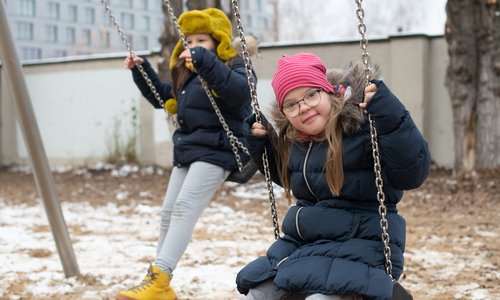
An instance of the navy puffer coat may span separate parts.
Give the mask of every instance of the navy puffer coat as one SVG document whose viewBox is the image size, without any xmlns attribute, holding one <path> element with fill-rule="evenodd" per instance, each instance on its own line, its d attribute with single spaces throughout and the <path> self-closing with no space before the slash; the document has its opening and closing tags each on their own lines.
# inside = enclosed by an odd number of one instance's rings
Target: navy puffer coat
<svg viewBox="0 0 500 300">
<path fill-rule="evenodd" d="M 227 170 L 234 171 L 237 167 L 236 160 L 229 141 L 221 124 L 197 75 L 193 73 L 175 97 L 171 94 L 172 88 L 172 82 L 162 83 L 149 63 L 146 59 L 142 65 L 164 102 L 169 98 L 177 98 L 177 122 L 179 126 L 173 134 L 174 151 L 173 164 L 179 167 L 185 167 L 196 161 L 201 161 L 220 166 Z M 243 142 L 241 122 L 252 112 L 251 99 L 243 58 L 238 57 L 233 60 L 231 66 L 225 64 L 212 52 L 200 47 L 195 47 L 191 49 L 193 64 L 200 75 L 207 83 L 212 91 L 218 107 L 230 129 L 237 138 Z M 154 107 L 159 109 L 163 108 L 156 99 L 137 68 L 132 69 L 133 79 L 143 95 Z M 242 162 L 248 161 L 249 157 L 239 149 Z"/>
<path fill-rule="evenodd" d="M 356 293 L 363 295 L 367 299 L 392 299 L 392 279 L 386 274 L 376 192 L 369 124 L 362 115 L 344 117 L 343 160 L 345 179 L 339 196 L 334 196 L 329 190 L 324 173 L 327 142 L 306 142 L 293 144 L 289 162 L 290 181 L 293 195 L 297 198 L 296 205 L 290 208 L 283 219 L 282 230 L 284 234 L 269 249 L 266 256 L 258 258 L 243 268 L 238 274 L 236 282 L 239 292 L 244 293 L 268 279 L 273 279 L 277 288 L 295 293 L 306 294 L 318 293 L 344 295 Z M 399 278 L 403 270 L 405 243 L 405 221 L 397 212 L 396 205 L 402 198 L 403 190 L 414 189 L 421 185 L 429 173 L 430 155 L 427 144 L 402 104 L 390 91 L 382 81 L 375 81 L 378 91 L 369 103 L 367 109 L 376 122 L 384 183 L 385 201 L 387 205 L 393 277 Z M 279 184 L 274 150 L 268 138 L 250 135 L 250 126 L 254 120 L 252 116 L 247 121 L 244 128 L 252 157 L 263 171 L 261 155 L 266 146 L 269 154 L 273 181 Z M 344 105 L 349 114 L 360 110 L 353 105 Z M 359 95 L 362 91 L 362 85 L 354 94 Z"/>
</svg>

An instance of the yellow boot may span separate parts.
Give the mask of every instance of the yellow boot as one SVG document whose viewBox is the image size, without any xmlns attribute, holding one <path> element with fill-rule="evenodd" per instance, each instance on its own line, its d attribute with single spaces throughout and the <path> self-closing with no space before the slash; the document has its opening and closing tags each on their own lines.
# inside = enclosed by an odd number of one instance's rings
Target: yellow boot
<svg viewBox="0 0 500 300">
<path fill-rule="evenodd" d="M 161 270 L 155 266 L 151 265 L 147 272 L 146 278 L 137 286 L 126 291 L 120 293 L 116 296 L 116 300 L 175 300 L 177 299 L 176 295 L 174 291 L 170 286 L 171 276 Z"/>
</svg>

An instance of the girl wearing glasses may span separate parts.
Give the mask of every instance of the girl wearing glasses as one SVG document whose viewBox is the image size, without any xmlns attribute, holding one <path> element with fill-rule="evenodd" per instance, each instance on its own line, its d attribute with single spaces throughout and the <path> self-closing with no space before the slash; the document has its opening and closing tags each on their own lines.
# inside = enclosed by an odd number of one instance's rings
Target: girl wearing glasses
<svg viewBox="0 0 500 300">
<path fill-rule="evenodd" d="M 291 299 L 297 296 L 308 299 L 392 299 L 392 280 L 386 273 L 375 179 L 370 130 L 366 112 L 372 116 L 377 128 L 389 232 L 393 276 L 398 279 L 403 271 L 403 255 L 405 247 L 405 220 L 398 214 L 396 204 L 402 199 L 403 191 L 419 187 L 427 177 L 430 164 L 430 154 L 426 142 L 403 105 L 381 80 L 375 80 L 365 88 L 363 66 L 355 65 L 346 70 L 328 72 L 318 56 L 310 53 L 300 53 L 279 59 L 272 85 L 276 96 L 277 104 L 274 114 L 278 134 L 264 119 L 264 125 L 255 122 L 255 116 L 248 117 L 244 126 L 249 151 L 262 172 L 262 153 L 267 147 L 272 180 L 284 188 L 288 200 L 293 196 L 297 201 L 284 216 L 282 227 L 283 235 L 271 245 L 266 256 L 260 257 L 243 268 L 237 276 L 237 287 L 240 292 L 247 295 L 244 299 Z"/>
</svg>

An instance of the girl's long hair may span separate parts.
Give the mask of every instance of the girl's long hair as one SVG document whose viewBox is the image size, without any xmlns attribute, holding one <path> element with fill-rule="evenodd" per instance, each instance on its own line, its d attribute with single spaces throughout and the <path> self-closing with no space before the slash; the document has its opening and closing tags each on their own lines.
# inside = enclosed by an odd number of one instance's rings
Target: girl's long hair
<svg viewBox="0 0 500 300">
<path fill-rule="evenodd" d="M 173 84 L 172 91 L 172 95 L 176 96 L 178 92 L 182 89 L 187 80 L 191 77 L 192 73 L 185 65 L 185 60 L 182 60 L 180 58 L 174 66 L 171 72 Z"/>
<path fill-rule="evenodd" d="M 328 94 L 328 99 L 331 105 L 331 112 L 325 129 L 324 136 L 318 138 L 314 137 L 311 139 L 319 141 L 326 140 L 329 144 L 324 170 L 328 186 L 333 195 L 339 195 L 344 181 L 344 176 L 342 150 L 342 140 L 343 132 L 341 124 L 339 124 L 339 116 L 344 104 L 341 98 L 332 94 Z M 275 112 L 274 115 L 278 129 L 278 135 L 277 140 L 272 141 L 276 148 L 277 156 L 277 162 L 279 166 L 279 175 L 285 191 L 285 196 L 290 200 L 291 192 L 290 181 L 288 167 L 292 144 L 300 140 L 301 132 L 294 128 L 285 116 L 280 112 Z"/>
</svg>

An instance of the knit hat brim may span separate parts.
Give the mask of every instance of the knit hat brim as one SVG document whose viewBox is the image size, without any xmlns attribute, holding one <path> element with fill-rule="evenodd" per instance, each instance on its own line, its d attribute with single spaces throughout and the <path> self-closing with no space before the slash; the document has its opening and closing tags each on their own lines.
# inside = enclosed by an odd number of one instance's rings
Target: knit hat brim
<svg viewBox="0 0 500 300">
<path fill-rule="evenodd" d="M 318 87 L 329 93 L 333 93 L 333 88 L 326 76 L 326 68 L 319 57 L 311 53 L 303 52 L 289 56 L 284 56 L 279 59 L 276 72 L 271 83 L 275 93 L 279 108 L 282 108 L 284 99 L 289 92 L 299 87 Z"/>
</svg>

